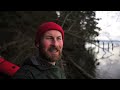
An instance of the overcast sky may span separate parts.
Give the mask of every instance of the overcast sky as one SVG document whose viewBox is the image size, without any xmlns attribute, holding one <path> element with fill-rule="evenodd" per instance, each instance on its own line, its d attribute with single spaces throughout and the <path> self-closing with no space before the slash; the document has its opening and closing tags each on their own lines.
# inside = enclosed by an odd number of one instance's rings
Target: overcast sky
<svg viewBox="0 0 120 90">
<path fill-rule="evenodd" d="M 98 39 L 107 40 L 111 39 L 112 40 L 120 40 L 120 11 L 96 11 L 96 17 L 101 18 L 103 18 L 97 23 L 99 23 L 98 26 L 101 27 L 102 30 L 98 33 L 100 33 L 99 37 L 97 37 Z"/>
</svg>

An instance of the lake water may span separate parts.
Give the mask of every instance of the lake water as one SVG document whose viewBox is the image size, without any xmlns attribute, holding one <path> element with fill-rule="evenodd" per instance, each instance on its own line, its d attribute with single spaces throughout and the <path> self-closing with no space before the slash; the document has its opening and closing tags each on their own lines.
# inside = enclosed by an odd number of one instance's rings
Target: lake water
<svg viewBox="0 0 120 90">
<path fill-rule="evenodd" d="M 86 48 L 90 47 L 94 48 L 94 52 L 96 52 L 96 59 L 97 59 L 95 72 L 96 78 L 103 79 L 120 79 L 120 42 L 115 42 L 113 43 L 113 47 L 112 49 L 112 45 L 109 41 L 109 45 L 108 44 L 108 42 L 105 42 L 104 45 L 104 51 L 103 48 L 103 42 L 100 42 L 99 46 L 102 48 L 97 48 L 99 47 L 92 44 L 86 44 Z M 109 48 L 108 50 L 108 45 L 109 47 Z"/>
</svg>

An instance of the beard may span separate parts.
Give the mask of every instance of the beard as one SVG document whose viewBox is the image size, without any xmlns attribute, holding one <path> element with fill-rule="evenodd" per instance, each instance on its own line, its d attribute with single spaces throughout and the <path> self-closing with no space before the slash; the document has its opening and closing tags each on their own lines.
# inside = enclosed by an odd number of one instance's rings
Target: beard
<svg viewBox="0 0 120 90">
<path fill-rule="evenodd" d="M 46 60 L 49 62 L 55 62 L 59 60 L 61 60 L 62 54 L 62 49 L 60 49 L 60 47 L 51 46 L 46 50 L 45 51 L 44 47 L 40 47 L 39 49 L 40 53 L 40 55 L 42 55 L 45 59 Z M 57 54 L 52 54 L 50 53 L 55 53 L 53 52 L 57 52 Z"/>
</svg>

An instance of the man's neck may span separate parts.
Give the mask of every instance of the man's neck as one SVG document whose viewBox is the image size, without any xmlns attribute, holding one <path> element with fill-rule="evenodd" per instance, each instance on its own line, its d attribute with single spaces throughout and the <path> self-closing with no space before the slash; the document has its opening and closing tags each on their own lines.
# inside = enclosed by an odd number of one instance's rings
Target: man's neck
<svg viewBox="0 0 120 90">
<path fill-rule="evenodd" d="M 47 62 L 53 65 L 55 65 L 57 63 L 53 62 Z"/>
</svg>

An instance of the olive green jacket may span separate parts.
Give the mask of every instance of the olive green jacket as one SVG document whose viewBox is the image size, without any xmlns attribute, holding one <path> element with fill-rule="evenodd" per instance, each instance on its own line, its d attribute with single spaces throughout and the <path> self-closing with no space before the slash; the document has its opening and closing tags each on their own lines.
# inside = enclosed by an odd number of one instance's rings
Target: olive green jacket
<svg viewBox="0 0 120 90">
<path fill-rule="evenodd" d="M 42 59 L 43 58 L 33 56 L 31 59 L 27 59 L 23 65 L 16 73 L 12 78 L 15 79 L 66 79 L 65 75 L 62 69 L 56 65 L 52 65 L 46 62 L 46 60 Z"/>
</svg>

